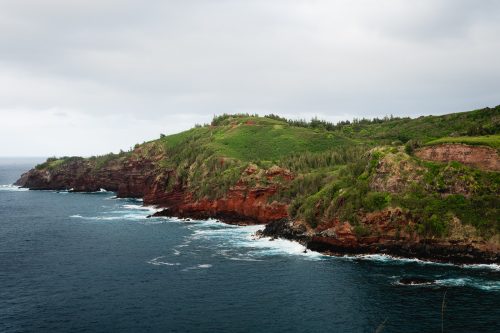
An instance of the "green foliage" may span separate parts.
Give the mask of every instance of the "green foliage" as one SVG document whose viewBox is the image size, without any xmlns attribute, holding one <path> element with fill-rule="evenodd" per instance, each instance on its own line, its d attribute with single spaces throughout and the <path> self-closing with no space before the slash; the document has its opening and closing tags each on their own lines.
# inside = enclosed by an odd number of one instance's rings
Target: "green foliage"
<svg viewBox="0 0 500 333">
<path fill-rule="evenodd" d="M 467 112 L 457 113 L 440 116 L 423 116 L 416 119 L 404 118 L 391 120 L 374 124 L 353 126 L 353 137 L 360 139 L 365 138 L 376 141 L 380 143 L 386 143 L 398 140 L 405 142 L 411 139 L 426 142 L 446 136 L 469 135 L 471 127 L 478 126 L 489 128 L 489 132 L 484 134 L 496 134 L 500 133 L 500 106 L 493 108 L 488 108 Z"/>
<path fill-rule="evenodd" d="M 434 145 L 446 143 L 458 143 L 472 145 L 483 145 L 492 147 L 500 150 L 500 135 L 486 135 L 484 136 L 473 136 L 469 137 L 465 136 L 459 137 L 446 137 L 434 140 L 427 143 L 427 145 Z"/>
<path fill-rule="evenodd" d="M 409 139 L 405 145 L 405 151 L 408 155 L 412 155 L 414 151 L 422 145 L 420 141 L 419 140 Z"/>
<path fill-rule="evenodd" d="M 387 207 L 387 206 L 390 202 L 390 196 L 388 193 L 376 192 L 369 192 L 365 198 L 364 197 L 363 205 L 367 211 L 374 211 L 381 210 Z"/>
<path fill-rule="evenodd" d="M 106 166 L 111 162 L 119 158 L 120 156 L 119 154 L 109 153 L 101 156 L 93 157 L 91 159 L 95 164 L 95 169 L 99 170 Z"/>
<path fill-rule="evenodd" d="M 319 224 L 322 220 L 336 218 L 356 224 L 358 212 L 363 206 L 364 201 L 369 190 L 367 179 L 363 179 L 359 176 L 366 170 L 368 162 L 366 155 L 355 162 L 351 162 L 328 175 L 320 172 L 310 174 L 306 177 L 294 180 L 291 187 L 293 192 L 286 193 L 285 196 L 297 196 L 290 206 L 290 213 L 292 217 L 298 218 L 302 218 L 313 227 Z"/>
<path fill-rule="evenodd" d="M 36 165 L 35 168 L 39 170 L 45 169 L 52 170 L 56 169 L 70 162 L 79 161 L 83 160 L 83 158 L 82 157 L 74 156 L 68 157 L 70 156 L 59 157 L 61 158 L 54 157 L 50 157 L 43 163 Z"/>
<path fill-rule="evenodd" d="M 263 117 L 245 114 L 215 116 L 210 125 L 198 125 L 194 128 L 174 135 L 161 135 L 159 139 L 134 146 L 134 151 L 93 157 L 83 161 L 96 171 L 122 161 L 139 161 L 150 158 L 158 174 L 168 184 L 166 191 L 172 190 L 175 185 L 185 186 L 197 198 L 220 198 L 225 196 L 230 188 L 242 180 L 248 187 L 273 185 L 281 189 L 270 199 L 289 204 L 290 217 L 304 220 L 312 226 L 334 219 L 348 221 L 354 225 L 356 234 L 361 237 L 368 232 L 357 218 L 367 212 L 383 210 L 389 207 L 399 207 L 411 213 L 421 234 L 441 236 L 449 232 L 448 222 L 455 216 L 484 233 L 500 232 L 498 217 L 500 176 L 498 172 L 484 172 L 455 163 L 444 164 L 420 162 L 415 158 L 404 154 L 401 148 L 403 144 L 408 155 L 421 145 L 451 142 L 486 145 L 499 149 L 500 106 L 468 112 L 439 116 L 420 117 L 416 119 L 390 117 L 344 121 L 335 124 L 315 118 L 310 121 L 287 119 L 273 114 Z M 418 165 L 420 176 L 409 189 L 398 193 L 375 192 L 370 186 L 379 165 L 387 155 L 392 153 L 397 164 L 403 155 L 405 164 Z M 36 168 L 56 170 L 79 158 L 73 157 L 50 158 Z M 274 165 L 289 169 L 295 178 L 290 181 L 281 176 L 269 180 L 264 171 Z M 259 170 L 248 176 L 244 171 L 251 162 Z M 460 187 L 469 192 L 462 194 L 449 190 Z M 385 148 L 373 148 L 381 145 L 393 145 Z M 400 172 L 413 172 L 402 168 Z"/>
<path fill-rule="evenodd" d="M 370 146 L 362 145 L 344 145 L 322 152 L 312 152 L 308 151 L 301 153 L 294 153 L 281 159 L 280 165 L 294 172 L 301 173 L 316 171 L 323 169 L 331 170 L 343 165 L 359 160 L 368 150 Z"/>
</svg>

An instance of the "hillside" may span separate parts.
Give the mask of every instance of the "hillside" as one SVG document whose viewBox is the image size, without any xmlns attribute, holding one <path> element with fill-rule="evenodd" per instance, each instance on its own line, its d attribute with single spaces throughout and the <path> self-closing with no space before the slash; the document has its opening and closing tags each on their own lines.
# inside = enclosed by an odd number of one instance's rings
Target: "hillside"
<svg viewBox="0 0 500 333">
<path fill-rule="evenodd" d="M 136 145 L 132 151 L 89 158 L 72 157 L 52 158 L 22 176 L 17 184 L 28 188 L 82 191 L 111 190 L 123 197 L 143 197 L 145 203 L 168 207 L 162 214 L 198 218 L 215 217 L 230 223 L 270 223 L 266 232 L 307 242 L 309 248 L 336 253 L 388 252 L 399 255 L 423 257 L 435 260 L 498 262 L 500 245 L 498 213 L 500 188 L 500 165 L 498 151 L 500 144 L 500 106 L 441 116 L 406 118 L 363 119 L 334 124 L 314 119 L 310 122 L 284 119 L 278 116 L 226 115 L 215 117 L 211 124 Z"/>
</svg>

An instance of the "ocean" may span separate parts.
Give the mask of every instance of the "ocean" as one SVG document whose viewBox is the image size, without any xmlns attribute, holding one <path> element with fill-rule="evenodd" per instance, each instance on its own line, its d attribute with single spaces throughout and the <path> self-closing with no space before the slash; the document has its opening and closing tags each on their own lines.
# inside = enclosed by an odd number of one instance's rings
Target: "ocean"
<svg viewBox="0 0 500 333">
<path fill-rule="evenodd" d="M 0 159 L 0 332 L 322 332 L 442 332 L 491 332 L 500 332 L 500 267 L 494 265 L 458 266 L 392 258 L 381 255 L 354 257 L 331 257 L 305 250 L 300 244 L 282 240 L 254 239 L 253 234 L 263 226 L 231 226 L 213 220 L 185 221 L 169 218 L 146 218 L 155 208 L 142 206 L 142 201 L 133 199 L 117 199 L 112 192 L 75 193 L 18 189 L 11 185 L 20 175 L 39 161 L 27 159 Z M 433 285 L 408 286 L 397 283 L 402 277 L 421 277 L 437 280 Z"/>
</svg>

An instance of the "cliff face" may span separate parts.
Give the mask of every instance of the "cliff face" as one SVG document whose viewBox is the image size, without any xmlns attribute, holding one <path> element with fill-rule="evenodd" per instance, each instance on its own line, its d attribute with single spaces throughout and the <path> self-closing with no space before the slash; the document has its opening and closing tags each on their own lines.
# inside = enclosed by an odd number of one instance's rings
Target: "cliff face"
<svg viewBox="0 0 500 333">
<path fill-rule="evenodd" d="M 242 186 L 236 186 L 228 191 L 224 198 L 212 199 L 203 198 L 199 200 L 194 199 L 192 193 L 182 191 L 169 193 L 172 199 L 164 200 L 156 203 L 162 206 L 169 206 L 164 210 L 154 215 L 156 216 L 174 216 L 186 218 L 195 218 L 199 219 L 216 218 L 231 224 L 263 224 L 288 217 L 287 209 L 288 205 L 274 201 L 270 203 L 269 199 L 276 191 L 275 187 L 249 188 Z"/>
<path fill-rule="evenodd" d="M 416 151 L 415 155 L 420 158 L 428 161 L 445 162 L 457 161 L 467 165 L 485 170 L 494 171 L 500 171 L 500 158 L 496 150 L 492 148 L 484 146 L 473 146 L 461 144 L 442 144 L 440 145 L 430 146 L 422 148 Z"/>
<path fill-rule="evenodd" d="M 175 172 L 158 167 L 156 162 L 162 157 L 158 156 L 153 158 L 145 158 L 136 160 L 126 159 L 115 161 L 101 168 L 96 168 L 90 161 L 81 159 L 69 162 L 61 167 L 53 169 L 33 169 L 21 176 L 16 185 L 36 190 L 70 190 L 76 192 L 91 192 L 103 189 L 117 192 L 117 197 L 133 197 L 144 198 L 144 204 L 168 208 L 167 214 L 183 217 L 207 218 L 216 217 L 231 223 L 265 223 L 287 217 L 287 204 L 270 201 L 270 197 L 276 193 L 277 185 L 263 186 L 250 186 L 241 182 L 229 189 L 223 198 L 211 199 L 205 198 L 197 199 L 184 185 L 176 184 L 170 189 L 167 184 L 170 178 L 175 178 Z M 270 168 L 266 174 L 270 178 L 284 174 L 275 168 Z M 289 173 L 285 173 L 286 177 L 291 177 Z"/>
<path fill-rule="evenodd" d="M 37 190 L 70 190 L 76 192 L 91 192 L 103 189 L 117 192 L 118 197 L 143 197 L 148 190 L 148 186 L 152 181 L 154 177 L 154 166 L 153 161 L 149 160 L 133 161 L 127 161 L 123 163 L 112 163 L 104 168 L 96 169 L 88 160 L 78 160 L 70 162 L 59 168 L 53 170 L 49 169 L 33 169 L 22 175 L 15 185 L 21 186 Z"/>
</svg>

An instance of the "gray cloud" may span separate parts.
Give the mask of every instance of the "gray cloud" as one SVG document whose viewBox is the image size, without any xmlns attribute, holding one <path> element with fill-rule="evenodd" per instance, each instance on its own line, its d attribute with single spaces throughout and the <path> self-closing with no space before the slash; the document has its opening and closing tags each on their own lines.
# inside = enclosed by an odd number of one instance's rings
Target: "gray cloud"
<svg viewBox="0 0 500 333">
<path fill-rule="evenodd" d="M 3 122 L 0 138 L 15 145 L 0 148 L 0 155 L 81 154 L 102 153 L 123 148 L 164 133 L 172 133 L 209 120 L 213 114 L 228 112 L 278 113 L 293 118 L 317 116 L 332 120 L 366 116 L 438 114 L 500 104 L 500 63 L 497 59 L 500 52 L 500 5 L 499 1 L 447 0 L 397 1 L 305 1 L 270 0 L 266 1 L 94 1 L 32 0 L 0 1 L 0 112 Z"/>
</svg>

